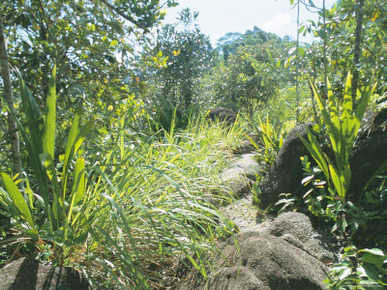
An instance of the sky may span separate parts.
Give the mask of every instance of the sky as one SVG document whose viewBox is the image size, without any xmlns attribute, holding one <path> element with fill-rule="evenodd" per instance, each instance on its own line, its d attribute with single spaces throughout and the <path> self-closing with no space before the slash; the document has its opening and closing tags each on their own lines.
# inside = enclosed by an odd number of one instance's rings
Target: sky
<svg viewBox="0 0 387 290">
<path fill-rule="evenodd" d="M 254 26 L 256 26 L 267 32 L 272 32 L 282 37 L 286 35 L 296 39 L 297 27 L 297 8 L 292 8 L 290 4 L 290 0 L 179 0 L 179 7 L 167 9 L 166 22 L 170 23 L 174 22 L 178 13 L 183 8 L 189 8 L 193 11 L 199 12 L 198 20 L 202 33 L 208 35 L 213 45 L 216 45 L 217 40 L 229 32 L 239 32 L 244 33 L 248 30 L 252 30 Z M 300 7 L 300 23 L 305 22 L 309 19 L 317 20 L 317 15 L 307 11 L 304 7 Z M 322 7 L 323 0 L 312 0 L 317 7 Z M 326 0 L 326 6 L 331 7 L 337 1 L 333 0 Z M 311 43 L 312 37 L 300 40 Z"/>
</svg>

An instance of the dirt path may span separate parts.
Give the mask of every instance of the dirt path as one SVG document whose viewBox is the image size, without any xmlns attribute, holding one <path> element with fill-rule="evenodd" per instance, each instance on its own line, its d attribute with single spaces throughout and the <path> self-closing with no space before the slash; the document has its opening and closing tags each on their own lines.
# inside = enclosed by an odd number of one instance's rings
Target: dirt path
<svg viewBox="0 0 387 290">
<path fill-rule="evenodd" d="M 220 208 L 221 212 L 238 226 L 240 231 L 245 231 L 257 225 L 256 216 L 257 211 L 256 207 L 252 204 L 253 200 L 253 195 L 251 192 L 251 188 L 255 181 L 255 175 L 259 168 L 259 164 L 255 161 L 253 153 L 247 153 L 235 157 L 231 162 L 231 166 L 223 172 L 221 176 L 224 181 L 230 188 L 235 195 L 236 201 Z"/>
</svg>

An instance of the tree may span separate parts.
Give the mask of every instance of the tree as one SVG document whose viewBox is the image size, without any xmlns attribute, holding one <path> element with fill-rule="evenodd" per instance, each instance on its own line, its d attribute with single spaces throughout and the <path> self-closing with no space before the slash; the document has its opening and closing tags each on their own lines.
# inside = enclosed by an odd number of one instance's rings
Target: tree
<svg viewBox="0 0 387 290">
<path fill-rule="evenodd" d="M 314 31 L 315 35 L 325 40 L 327 44 L 324 59 L 329 64 L 328 79 L 334 80 L 333 88 L 338 91 L 342 91 L 342 85 L 345 81 L 347 71 L 352 71 L 354 75 L 352 82 L 353 90 L 369 85 L 373 77 L 378 80 L 378 85 L 377 92 L 381 93 L 386 86 L 387 82 L 386 76 L 387 68 L 385 59 L 387 38 L 387 22 L 385 17 L 387 10 L 384 1 L 376 0 L 361 0 L 355 1 L 341 0 L 330 10 L 325 10 L 326 24 L 321 21 L 324 13 L 320 12 L 320 21 L 311 25 L 308 31 Z M 317 64 L 315 70 L 318 76 L 323 67 Z"/>
<path fill-rule="evenodd" d="M 166 61 L 165 66 L 157 68 L 150 73 L 151 77 L 153 75 L 154 90 L 153 94 L 171 102 L 173 106 L 177 106 L 181 112 L 186 112 L 190 107 L 198 101 L 197 91 L 199 84 L 199 76 L 205 73 L 210 68 L 212 61 L 212 48 L 208 37 L 202 34 L 199 27 L 196 23 L 198 13 L 192 13 L 189 9 L 185 9 L 180 13 L 178 24 L 169 24 L 165 26 L 159 31 L 155 46 L 153 50 L 153 55 L 159 54 L 163 56 Z M 179 30 L 179 22 L 183 26 L 183 30 Z"/>
<path fill-rule="evenodd" d="M 252 116 L 253 115 L 254 107 L 258 102 L 264 102 L 276 94 L 279 87 L 281 77 L 284 77 L 283 69 L 276 66 L 277 59 L 285 45 L 286 41 L 282 41 L 280 37 L 270 33 L 267 33 L 255 26 L 252 31 L 248 30 L 245 34 L 230 33 L 220 39 L 217 50 L 219 55 L 219 64 L 212 69 L 210 76 L 206 77 L 207 86 L 212 92 L 212 99 L 216 101 L 216 105 L 220 105 L 247 112 Z"/>
<path fill-rule="evenodd" d="M 120 89 L 124 86 L 123 80 L 128 74 L 128 66 L 133 60 L 133 47 L 131 38 L 145 39 L 144 33 L 157 24 L 164 15 L 161 7 L 176 5 L 175 0 L 155 1 L 113 1 L 104 0 L 72 1 L 57 0 L 43 1 L 34 0 L 29 3 L 22 1 L 7 1 L 1 6 L 2 13 L 8 21 L 4 24 L 9 40 L 9 53 L 12 65 L 18 68 L 35 96 L 40 96 L 40 103 L 44 103 L 44 98 L 48 85 L 48 77 L 53 63 L 58 63 L 58 94 L 68 96 L 59 100 L 61 106 L 73 106 L 82 101 L 88 96 L 88 102 L 94 103 L 95 98 L 104 98 L 108 103 L 113 104 L 111 96 L 113 92 L 128 93 Z M 109 89 L 105 84 L 109 82 Z"/>
<path fill-rule="evenodd" d="M 4 95 L 11 97 L 12 91 L 12 83 L 8 79 L 12 80 L 12 71 L 6 72 L 7 63 L 5 53 L 9 56 L 9 64 L 18 69 L 35 97 L 39 105 L 43 106 L 47 92 L 50 72 L 54 63 L 58 65 L 57 76 L 58 108 L 58 122 L 63 123 L 65 127 L 69 127 L 68 116 L 74 113 L 76 107 L 82 105 L 90 115 L 110 116 L 111 112 L 115 112 L 123 108 L 122 103 L 131 103 L 132 97 L 131 90 L 126 80 L 131 73 L 129 67 L 133 67 L 134 58 L 133 39 L 137 39 L 143 43 L 148 41 L 146 34 L 152 27 L 156 26 L 163 17 L 165 13 L 162 8 L 178 5 L 175 0 L 141 0 L 131 1 L 91 0 L 81 1 L 51 0 L 47 1 L 35 0 L 5 0 L 0 5 L 0 13 L 4 30 L 2 34 L 8 41 L 7 52 L 2 45 Z M 17 156 L 16 135 L 12 135 L 10 146 Z M 9 122 L 8 132 L 16 134 L 13 124 Z M 17 172 L 19 167 L 15 164 L 14 168 Z M 12 105 L 11 99 L 7 101 Z"/>
</svg>

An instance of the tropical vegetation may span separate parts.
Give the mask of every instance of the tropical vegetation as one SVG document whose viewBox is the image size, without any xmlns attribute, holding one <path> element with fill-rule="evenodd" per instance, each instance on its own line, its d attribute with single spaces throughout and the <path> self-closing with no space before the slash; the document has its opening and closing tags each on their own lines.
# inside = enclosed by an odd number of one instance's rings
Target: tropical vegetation
<svg viewBox="0 0 387 290">
<path fill-rule="evenodd" d="M 268 171 L 290 130 L 299 123 L 312 122 L 307 137 L 301 140 L 311 155 L 302 157 L 305 178 L 300 186 L 306 190 L 301 199 L 289 192 L 271 211 L 297 210 L 306 213 L 319 223 L 330 227 L 344 248 L 341 260 L 333 266 L 326 284 L 333 289 L 386 285 L 386 236 L 374 234 L 371 224 L 383 225 L 387 216 L 387 160 L 374 172 L 364 188 L 351 193 L 351 153 L 360 135 L 369 130 L 367 120 L 387 107 L 387 8 L 383 0 L 339 0 L 332 9 L 325 8 L 325 1 L 290 0 L 288 5 L 304 5 L 319 14 L 319 20 L 300 24 L 298 34 L 313 34 L 313 43 L 302 43 L 289 37 L 283 38 L 255 27 L 243 33 L 227 33 L 214 48 L 208 37 L 202 33 L 197 21 L 198 13 L 183 8 L 175 24 L 162 24 L 167 9 L 179 5 L 175 0 L 97 1 L 7 1 L 0 3 L 0 125 L 0 266 L 20 257 L 29 256 L 58 266 L 70 266 L 82 271 L 94 288 L 134 288 L 141 289 L 173 287 L 177 281 L 176 270 L 181 264 L 207 278 L 211 270 L 211 257 L 218 251 L 217 242 L 234 234 L 237 228 L 219 210 L 219 206 L 233 201 L 232 192 L 221 182 L 220 173 L 228 164 L 232 154 L 250 132 L 257 134 L 260 141 L 256 143 L 257 159 L 266 171 L 257 173 L 259 181 Z M 234 124 L 209 121 L 206 114 L 216 105 L 228 108 L 239 114 Z M 386 132 L 386 123 L 381 123 L 378 128 Z M 259 185 L 254 193 L 259 196 Z"/>
</svg>

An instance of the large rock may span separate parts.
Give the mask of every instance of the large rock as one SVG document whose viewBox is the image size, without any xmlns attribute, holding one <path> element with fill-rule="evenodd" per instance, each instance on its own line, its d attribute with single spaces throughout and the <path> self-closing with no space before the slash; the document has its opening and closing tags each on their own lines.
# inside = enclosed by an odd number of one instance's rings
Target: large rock
<svg viewBox="0 0 387 290">
<path fill-rule="evenodd" d="M 306 215 L 295 212 L 288 212 L 282 214 L 272 221 L 266 231 L 273 236 L 280 237 L 290 243 L 304 250 L 324 263 L 331 263 L 337 259 L 331 249 L 335 246 L 335 241 L 333 237 L 329 232 L 324 234 L 324 239 L 320 233 L 314 229 L 310 220 Z"/>
<path fill-rule="evenodd" d="M 279 195 L 282 193 L 295 193 L 301 185 L 303 171 L 300 156 L 309 155 L 307 150 L 301 141 L 300 136 L 306 138 L 307 134 L 306 128 L 310 125 L 301 124 L 292 129 L 288 134 L 286 139 L 279 152 L 274 163 L 271 168 L 270 171 L 261 183 L 260 187 L 261 191 L 259 198 L 262 206 L 266 207 L 273 204 L 279 200 Z"/>
<path fill-rule="evenodd" d="M 237 114 L 231 110 L 223 107 L 216 107 L 212 109 L 211 109 L 208 115 L 209 118 L 213 121 L 219 121 L 224 122 L 229 124 L 233 124 L 236 120 L 237 116 Z"/>
<path fill-rule="evenodd" d="M 364 187 L 372 176 L 387 159 L 387 107 L 385 109 L 379 112 L 375 117 L 370 131 L 363 133 L 358 139 L 352 152 L 350 162 L 352 173 L 351 184 L 349 190 L 350 195 L 349 198 L 353 201 L 357 201 L 359 197 L 360 197 Z"/>
<path fill-rule="evenodd" d="M 280 193 L 296 193 L 300 188 L 303 175 L 302 164 L 299 158 L 304 155 L 308 155 L 310 161 L 314 162 L 307 150 L 299 138 L 301 136 L 306 138 L 306 125 L 300 124 L 290 131 L 271 168 L 270 171 L 261 184 L 261 193 L 259 197 L 261 201 L 261 205 L 265 207 L 273 204 L 278 201 Z M 352 176 L 349 191 L 349 199 L 356 202 L 363 192 L 364 187 L 375 172 L 387 159 L 387 109 L 384 109 L 375 116 L 374 120 L 370 126 L 371 130 L 364 132 L 357 140 L 351 155 L 350 163 L 352 172 Z M 325 145 L 323 149 L 334 163 L 333 152 Z M 322 140 L 322 136 L 318 137 Z"/>
<path fill-rule="evenodd" d="M 28 258 L 21 258 L 10 263 L 0 269 L 0 290 L 33 290 L 37 289 L 54 290 L 61 290 L 78 289 L 76 290 L 90 289 L 87 280 L 76 270 L 69 268 L 62 268 L 43 265 L 32 259 Z"/>
<path fill-rule="evenodd" d="M 207 284 L 209 289 L 276 289 L 280 290 L 289 289 L 325 289 L 323 282 L 327 275 L 327 270 L 323 263 L 303 250 L 293 245 L 282 239 L 260 231 L 248 231 L 236 236 L 238 242 L 239 252 L 232 237 L 229 239 L 221 250 L 222 255 L 217 262 L 216 268 L 217 270 L 210 279 Z"/>
<path fill-rule="evenodd" d="M 274 221 L 263 224 L 234 236 L 220 244 L 220 251 L 215 258 L 213 271 L 210 275 L 210 279 L 205 282 L 196 279 L 191 275 L 179 289 L 220 289 L 224 290 L 245 289 L 266 289 L 270 290 L 297 289 L 326 289 L 322 281 L 327 277 L 328 270 L 324 263 L 333 262 L 325 257 L 334 257 L 333 253 L 325 246 L 320 235 L 314 230 L 308 217 L 299 213 L 286 213 L 277 217 Z M 237 241 L 237 247 L 234 240 L 234 237 Z"/>
</svg>

